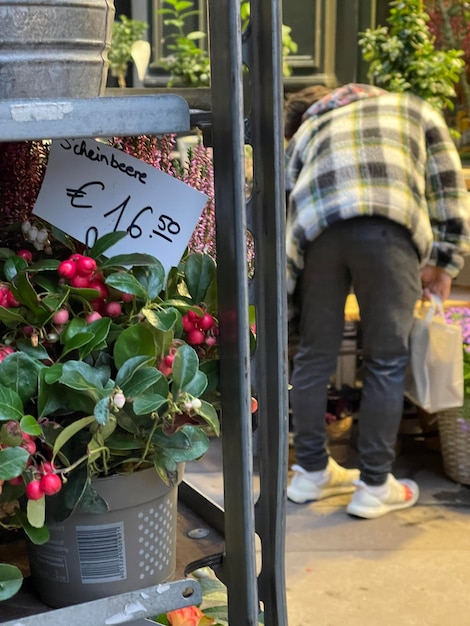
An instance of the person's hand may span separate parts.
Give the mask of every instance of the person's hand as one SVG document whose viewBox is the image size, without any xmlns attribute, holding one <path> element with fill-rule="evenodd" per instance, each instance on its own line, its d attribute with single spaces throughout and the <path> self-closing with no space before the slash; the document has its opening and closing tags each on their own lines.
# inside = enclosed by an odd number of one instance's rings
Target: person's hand
<svg viewBox="0 0 470 626">
<path fill-rule="evenodd" d="M 431 294 L 438 296 L 442 302 L 449 298 L 452 281 L 451 276 L 442 268 L 431 265 L 427 265 L 420 271 L 423 288 L 423 299 L 429 299 Z"/>
</svg>

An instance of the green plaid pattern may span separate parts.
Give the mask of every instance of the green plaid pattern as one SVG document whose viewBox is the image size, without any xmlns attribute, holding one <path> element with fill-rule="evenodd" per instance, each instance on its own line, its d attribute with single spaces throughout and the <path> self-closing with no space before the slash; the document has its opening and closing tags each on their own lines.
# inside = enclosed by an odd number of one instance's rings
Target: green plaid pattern
<svg viewBox="0 0 470 626">
<path fill-rule="evenodd" d="M 304 121 L 286 148 L 286 189 L 289 194 L 287 229 L 288 292 L 293 295 L 297 277 L 303 267 L 303 254 L 308 243 L 335 222 L 359 216 L 383 216 L 409 228 L 423 265 L 428 262 L 445 268 L 454 277 L 463 266 L 463 256 L 470 253 L 470 197 L 466 189 L 459 156 L 443 117 L 427 103 L 409 94 L 394 94 L 385 92 L 322 112 L 320 107 L 310 107 L 317 113 Z"/>
</svg>

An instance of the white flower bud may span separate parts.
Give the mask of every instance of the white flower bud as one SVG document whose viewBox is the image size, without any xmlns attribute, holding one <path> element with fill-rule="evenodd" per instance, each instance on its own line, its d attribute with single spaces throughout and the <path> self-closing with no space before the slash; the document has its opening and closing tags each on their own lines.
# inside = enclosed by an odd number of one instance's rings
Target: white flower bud
<svg viewBox="0 0 470 626">
<path fill-rule="evenodd" d="M 113 402 L 117 409 L 122 409 L 126 402 L 126 398 L 122 392 L 116 392 L 113 398 Z"/>
<path fill-rule="evenodd" d="M 22 222 L 21 227 L 22 232 L 25 234 L 31 229 L 31 224 L 30 222 L 26 220 L 27 221 Z"/>
<path fill-rule="evenodd" d="M 49 234 L 47 230 L 48 229 L 43 228 L 38 231 L 36 241 L 40 243 L 44 243 L 48 238 Z"/>
<path fill-rule="evenodd" d="M 28 230 L 27 235 L 27 239 L 32 242 L 36 241 L 37 237 L 38 231 L 37 227 L 33 226 Z"/>
</svg>

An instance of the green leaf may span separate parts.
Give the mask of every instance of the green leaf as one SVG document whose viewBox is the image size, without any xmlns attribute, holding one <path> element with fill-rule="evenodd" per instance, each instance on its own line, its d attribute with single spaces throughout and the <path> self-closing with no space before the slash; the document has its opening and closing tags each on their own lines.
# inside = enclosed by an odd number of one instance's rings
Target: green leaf
<svg viewBox="0 0 470 626">
<path fill-rule="evenodd" d="M 80 510 L 86 513 L 99 514 L 106 513 L 109 509 L 109 505 L 97 492 L 91 483 L 87 483 L 87 484 L 82 497 L 80 501 Z"/>
<path fill-rule="evenodd" d="M 60 264 L 60 261 L 54 258 L 45 258 L 35 262 L 28 266 L 28 272 L 33 273 L 40 271 L 42 272 L 47 271 L 56 271 Z"/>
<path fill-rule="evenodd" d="M 220 435 L 220 425 L 219 418 L 216 411 L 213 406 L 209 403 L 201 399 L 201 407 L 195 411 L 196 414 L 203 418 L 212 429 L 216 435 Z"/>
<path fill-rule="evenodd" d="M 91 397 L 98 401 L 99 397 L 99 392 L 103 391 L 103 384 L 99 373 L 97 373 L 93 367 L 84 362 L 78 361 L 67 361 L 63 366 L 60 382 L 61 383 L 75 390 L 87 393 Z"/>
<path fill-rule="evenodd" d="M 215 262 L 210 256 L 200 253 L 189 255 L 186 260 L 185 267 L 185 279 L 188 290 L 194 302 L 197 303 L 203 302 L 207 289 L 216 276 L 216 266 Z"/>
<path fill-rule="evenodd" d="M 124 390 L 138 371 L 142 368 L 146 367 L 153 362 L 152 357 L 144 355 L 134 356 L 126 360 L 121 366 L 116 376 L 115 385 Z"/>
<path fill-rule="evenodd" d="M 93 333 L 86 331 L 88 332 L 79 332 L 69 339 L 65 341 L 61 357 L 88 344 L 94 340 L 94 336 Z"/>
<path fill-rule="evenodd" d="M 45 523 L 45 496 L 43 496 L 36 500 L 28 499 L 27 504 L 27 517 L 29 522 L 32 527 L 37 528 L 42 528 Z"/>
<path fill-rule="evenodd" d="M 27 268 L 28 266 L 27 262 L 22 258 L 16 255 L 13 255 L 8 257 L 5 261 L 3 270 L 5 277 L 9 282 L 13 281 L 17 274 Z"/>
<path fill-rule="evenodd" d="M 22 527 L 31 542 L 37 545 L 41 545 L 47 542 L 50 538 L 50 534 L 49 529 L 45 525 L 39 528 L 33 527 L 29 522 L 26 513 L 15 507 L 14 517 L 20 527 Z"/>
<path fill-rule="evenodd" d="M 108 233 L 99 238 L 95 243 L 88 253 L 92 258 L 96 259 L 104 253 L 108 249 L 120 241 L 127 236 L 127 231 L 115 231 L 117 232 Z"/>
<path fill-rule="evenodd" d="M 22 316 L 18 309 L 14 308 L 6 308 L 0 305 L 0 321 L 8 325 L 12 325 L 17 323 L 21 323 L 26 325 L 28 323 L 26 319 Z"/>
<path fill-rule="evenodd" d="M 26 450 L 18 446 L 16 447 L 8 447 L 0 450 L 0 480 L 9 480 L 22 474 L 26 467 L 30 456 L 27 450 Z"/>
<path fill-rule="evenodd" d="M 193 348 L 186 344 L 176 349 L 175 358 L 173 364 L 173 391 L 175 395 L 181 390 L 185 388 L 193 379 L 198 371 L 199 361 L 197 354 Z"/>
<path fill-rule="evenodd" d="M 3 385 L 16 391 L 24 403 L 31 400 L 31 398 L 36 396 L 38 383 L 39 372 L 46 366 L 36 360 L 21 352 L 16 352 L 7 356 L 0 364 L 0 380 Z"/>
<path fill-rule="evenodd" d="M 63 485 L 61 490 L 56 494 L 52 496 L 48 496 L 48 518 L 55 522 L 61 522 L 67 519 L 74 511 L 84 494 L 89 482 L 87 466 L 85 464 L 77 468 L 67 475 L 68 480 Z"/>
<path fill-rule="evenodd" d="M 171 435 L 166 435 L 161 432 L 154 433 L 152 441 L 159 450 L 157 456 L 161 455 L 165 463 L 174 463 L 187 462 L 198 459 L 205 454 L 210 444 L 208 437 L 201 429 L 193 426 L 185 425 L 175 433 Z"/>
<path fill-rule="evenodd" d="M 12 389 L 3 385 L 0 385 L 0 421 L 4 421 L 12 419 L 20 420 L 24 415 L 23 403 L 18 393 Z"/>
<path fill-rule="evenodd" d="M 146 268 L 135 268 L 135 275 L 137 279 L 142 285 L 146 291 L 150 300 L 155 300 L 163 290 L 165 285 L 165 271 L 160 261 L 156 260 L 155 264 Z"/>
<path fill-rule="evenodd" d="M 97 421 L 100 425 L 104 425 L 108 422 L 110 414 L 109 403 L 110 405 L 109 397 L 107 396 L 97 402 L 94 409 L 94 415 Z"/>
<path fill-rule="evenodd" d="M 50 358 L 49 354 L 42 344 L 38 344 L 38 346 L 32 346 L 30 339 L 16 339 L 16 346 L 18 350 L 37 360 L 49 360 Z"/>
<path fill-rule="evenodd" d="M 137 355 L 146 355 L 156 360 L 157 356 L 152 332 L 142 324 L 137 324 L 123 330 L 115 342 L 113 354 L 115 363 L 117 368 L 121 368 L 125 361 Z"/>
<path fill-rule="evenodd" d="M 101 265 L 101 269 L 109 269 L 114 267 L 133 266 L 151 266 L 158 263 L 157 259 L 151 255 L 140 253 L 135 253 L 129 254 L 118 255 L 110 258 Z"/>
<path fill-rule="evenodd" d="M 3 601 L 11 597 L 17 593 L 21 587 L 23 579 L 22 574 L 18 567 L 8 564 L 0 563 L 0 601 Z"/>
<path fill-rule="evenodd" d="M 202 372 L 206 375 L 208 383 L 207 384 L 206 393 L 209 392 L 215 391 L 219 389 L 219 359 L 214 359 L 212 360 L 205 361 L 198 366 Z"/>
<path fill-rule="evenodd" d="M 15 292 L 19 301 L 23 304 L 28 307 L 29 310 L 37 314 L 45 311 L 38 303 L 38 296 L 26 274 L 22 273 L 17 276 L 15 283 Z"/>
<path fill-rule="evenodd" d="M 121 384 L 116 383 L 122 390 L 126 398 L 136 398 L 146 391 L 155 386 L 164 375 L 154 367 L 146 367 L 137 370 Z M 122 370 L 122 367 L 119 372 L 119 374 Z"/>
<path fill-rule="evenodd" d="M 47 385 L 51 385 L 58 381 L 62 374 L 63 368 L 63 364 L 59 363 L 55 363 L 49 367 L 44 367 L 40 372 L 39 381 L 39 385 L 40 389 L 44 386 L 44 382 Z"/>
<path fill-rule="evenodd" d="M 77 334 L 82 332 L 86 332 L 87 328 L 87 324 L 85 320 L 81 318 L 74 318 L 64 327 L 63 332 L 61 336 L 61 341 L 64 343 L 71 340 L 73 336 Z"/>
<path fill-rule="evenodd" d="M 83 359 L 96 349 L 97 349 L 100 344 L 105 341 L 109 334 L 111 326 L 111 318 L 105 317 L 95 321 L 88 325 L 88 332 L 92 334 L 93 339 L 89 341 L 79 349 L 80 359 Z"/>
<path fill-rule="evenodd" d="M 137 440 L 131 435 L 120 433 L 115 433 L 110 437 L 106 441 L 107 446 L 111 449 L 120 450 L 137 450 L 145 448 L 144 442 Z"/>
<path fill-rule="evenodd" d="M 179 313 L 176 309 L 170 308 L 163 311 L 158 311 L 148 307 L 144 307 L 141 312 L 153 327 L 163 332 L 167 332 L 173 329 L 175 325 L 181 317 Z"/>
<path fill-rule="evenodd" d="M 31 415 L 25 415 L 20 421 L 20 426 L 22 431 L 32 436 L 38 436 L 42 434 L 42 428 L 38 423 L 35 417 Z"/>
<path fill-rule="evenodd" d="M 155 394 L 145 393 L 134 400 L 133 404 L 133 411 L 138 415 L 146 415 L 156 411 L 167 403 L 168 401 L 167 397 L 165 397 Z"/>
<path fill-rule="evenodd" d="M 182 387 L 179 390 L 180 393 L 185 392 L 197 397 L 201 396 L 207 388 L 207 379 L 206 375 L 202 372 L 198 370 L 195 374 L 193 378 L 189 381 Z"/>
<path fill-rule="evenodd" d="M 148 295 L 147 293 L 141 284 L 133 275 L 122 272 L 117 272 L 108 276 L 105 281 L 106 284 L 121 292 L 128 293 L 148 301 Z"/>
<path fill-rule="evenodd" d="M 53 451 L 53 459 L 64 445 L 75 435 L 81 430 L 88 427 L 96 421 L 94 415 L 90 416 L 84 417 L 75 421 L 62 430 L 56 439 L 54 444 Z"/>
</svg>

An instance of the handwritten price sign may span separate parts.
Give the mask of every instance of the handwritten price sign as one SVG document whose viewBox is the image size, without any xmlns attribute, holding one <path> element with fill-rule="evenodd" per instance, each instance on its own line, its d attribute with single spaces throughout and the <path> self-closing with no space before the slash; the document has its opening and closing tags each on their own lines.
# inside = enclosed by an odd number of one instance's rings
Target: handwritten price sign
<svg viewBox="0 0 470 626">
<path fill-rule="evenodd" d="M 207 196 L 175 178 L 123 152 L 91 139 L 67 139 L 52 141 L 47 171 L 33 213 L 91 248 L 98 237 L 113 231 L 127 231 L 128 235 L 107 251 L 108 256 L 138 252 L 151 254 L 159 259 L 167 272 L 179 263 L 207 200 Z"/>
</svg>

